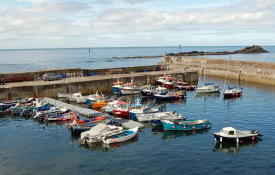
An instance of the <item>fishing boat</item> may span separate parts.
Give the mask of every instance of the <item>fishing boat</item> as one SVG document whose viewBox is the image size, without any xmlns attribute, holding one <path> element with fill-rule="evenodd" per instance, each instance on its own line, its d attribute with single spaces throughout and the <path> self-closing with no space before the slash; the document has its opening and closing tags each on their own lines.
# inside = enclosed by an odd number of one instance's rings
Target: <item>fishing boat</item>
<svg viewBox="0 0 275 175">
<path fill-rule="evenodd" d="M 111 114 L 112 113 L 114 109 L 118 108 L 118 104 L 123 101 L 115 100 L 114 101 L 108 102 L 107 105 L 101 108 L 101 112 L 102 110 L 103 112 Z"/>
<path fill-rule="evenodd" d="M 171 77 L 167 77 L 166 79 L 167 80 L 163 82 L 163 86 L 167 88 L 168 89 L 174 89 L 174 88 L 176 84 L 175 78 Z"/>
<path fill-rule="evenodd" d="M 89 130 L 81 133 L 81 143 L 95 143 L 102 142 L 105 137 L 107 136 L 116 134 L 124 132 L 123 131 L 123 129 L 124 128 L 111 125 L 107 125 L 102 123 L 100 123 L 93 127 Z"/>
<path fill-rule="evenodd" d="M 196 88 L 196 92 L 199 93 L 215 93 L 220 92 L 220 88 L 219 86 L 214 84 L 215 83 L 205 83 L 205 86 L 200 87 Z"/>
<path fill-rule="evenodd" d="M 145 114 L 141 114 L 137 115 L 137 120 L 140 122 L 148 122 L 154 120 L 169 120 L 169 119 L 171 120 L 182 119 L 182 120 L 187 118 L 182 115 L 174 111 L 170 111 L 168 112 L 160 112 Z"/>
<path fill-rule="evenodd" d="M 261 135 L 257 130 L 238 130 L 232 127 L 225 127 L 219 132 L 213 133 L 213 135 L 216 141 L 222 143 L 231 143 L 229 142 L 238 143 L 242 143 L 246 142 L 257 141 Z"/>
<path fill-rule="evenodd" d="M 109 103 L 105 101 L 98 101 L 94 102 L 91 106 L 93 109 L 97 109 L 98 110 L 107 105 Z"/>
<path fill-rule="evenodd" d="M 161 121 L 163 126 L 163 130 L 170 131 L 187 131 L 196 130 L 207 129 L 211 128 L 211 124 L 207 121 L 209 120 L 185 120 L 179 119 L 181 120 L 163 120 Z"/>
<path fill-rule="evenodd" d="M 118 95 L 116 94 L 121 94 L 121 89 L 124 85 L 124 82 L 122 82 L 118 80 L 118 81 L 115 82 L 112 87 L 112 93 Z"/>
<path fill-rule="evenodd" d="M 137 135 L 138 131 L 138 127 L 137 127 L 135 128 L 134 128 L 124 131 L 120 133 L 116 133 L 112 135 L 106 135 L 103 139 L 103 143 L 109 144 L 116 143 L 124 142 L 129 140 L 133 138 Z"/>
<path fill-rule="evenodd" d="M 112 112 L 112 114 L 116 117 L 127 118 L 128 120 L 129 116 L 129 107 L 128 103 L 121 101 L 117 104 L 117 106 Z"/>
<path fill-rule="evenodd" d="M 148 85 L 150 86 L 146 86 L 143 90 L 142 88 L 141 93 L 143 96 L 153 96 L 156 92 L 155 86 L 154 86 Z"/>
<path fill-rule="evenodd" d="M 186 94 L 182 91 L 173 92 L 169 92 L 166 90 L 164 90 L 158 93 L 154 94 L 154 98 L 155 97 L 157 101 L 169 101 L 183 99 L 185 95 Z"/>
<path fill-rule="evenodd" d="M 196 89 L 196 86 L 192 85 L 189 85 L 188 83 L 181 81 L 177 81 L 177 83 L 175 87 L 177 89 L 181 90 L 192 91 Z"/>
<path fill-rule="evenodd" d="M 227 87 L 229 88 L 225 90 L 223 94 L 224 96 L 224 98 L 231 98 L 238 97 L 242 96 L 242 89 L 241 88 L 233 87 Z"/>
</svg>

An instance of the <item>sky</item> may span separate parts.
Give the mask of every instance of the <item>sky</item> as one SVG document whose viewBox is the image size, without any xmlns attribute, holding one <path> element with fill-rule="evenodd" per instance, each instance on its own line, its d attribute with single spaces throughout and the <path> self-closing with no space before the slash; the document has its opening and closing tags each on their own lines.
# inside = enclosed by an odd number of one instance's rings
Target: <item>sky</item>
<svg viewBox="0 0 275 175">
<path fill-rule="evenodd" d="M 0 0 L 0 49 L 43 48 L 64 48 L 87 47 L 128 47 L 151 46 L 176 46 L 180 44 L 184 46 L 216 46 L 239 45 L 275 45 L 275 0 Z"/>
</svg>

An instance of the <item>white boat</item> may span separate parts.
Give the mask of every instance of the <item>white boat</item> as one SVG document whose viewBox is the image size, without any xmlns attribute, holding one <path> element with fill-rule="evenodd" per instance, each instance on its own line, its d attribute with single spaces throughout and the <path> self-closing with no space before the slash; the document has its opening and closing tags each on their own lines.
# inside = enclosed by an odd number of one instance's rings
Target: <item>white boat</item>
<svg viewBox="0 0 275 175">
<path fill-rule="evenodd" d="M 72 93 L 58 93 L 57 96 L 59 98 L 70 98 L 68 97 L 72 95 Z"/>
<path fill-rule="evenodd" d="M 124 85 L 125 86 L 120 89 L 122 95 L 126 95 L 139 94 L 141 92 L 141 88 L 135 85 L 134 84 L 132 80 L 131 83 L 128 83 Z"/>
<path fill-rule="evenodd" d="M 220 92 L 220 88 L 219 86 L 214 84 L 215 83 L 205 83 L 205 86 L 199 87 L 196 89 L 196 92 L 199 93 L 213 93 Z"/>
<path fill-rule="evenodd" d="M 233 87 L 227 87 L 229 88 L 225 90 L 223 94 L 224 94 L 224 98 L 229 98 L 238 97 L 242 96 L 242 89 L 241 88 Z"/>
<path fill-rule="evenodd" d="M 93 127 L 89 130 L 81 133 L 81 142 L 84 143 L 95 143 L 102 142 L 105 137 L 123 132 L 123 128 L 111 125 L 107 125 L 102 123 L 100 123 Z"/>
<path fill-rule="evenodd" d="M 225 127 L 219 132 L 213 133 L 213 137 L 214 136 L 216 141 L 221 143 L 226 142 L 244 143 L 245 142 L 257 141 L 261 135 L 257 130 L 248 130 L 244 131 L 238 130 L 232 127 Z"/>
<path fill-rule="evenodd" d="M 154 120 L 167 120 L 171 119 L 169 120 L 185 119 L 187 117 L 182 116 L 182 115 L 177 113 L 173 111 L 171 112 L 159 112 L 147 114 L 143 114 L 137 115 L 137 120 L 140 122 L 148 122 Z"/>
<path fill-rule="evenodd" d="M 108 104 L 100 109 L 103 110 L 101 111 L 108 113 L 112 113 L 114 109 L 118 108 L 118 106 L 120 102 L 121 101 L 115 100 L 110 102 Z"/>
<path fill-rule="evenodd" d="M 78 93 L 74 93 L 69 96 L 68 100 L 72 102 L 76 102 L 78 100 L 76 99 L 82 98 L 82 95 L 79 91 Z"/>
<path fill-rule="evenodd" d="M 133 128 L 128 130 L 122 131 L 124 132 L 114 134 L 112 135 L 106 136 L 103 138 L 103 142 L 107 144 L 117 143 L 124 142 L 133 138 L 137 135 L 138 131 L 138 127 Z"/>
</svg>

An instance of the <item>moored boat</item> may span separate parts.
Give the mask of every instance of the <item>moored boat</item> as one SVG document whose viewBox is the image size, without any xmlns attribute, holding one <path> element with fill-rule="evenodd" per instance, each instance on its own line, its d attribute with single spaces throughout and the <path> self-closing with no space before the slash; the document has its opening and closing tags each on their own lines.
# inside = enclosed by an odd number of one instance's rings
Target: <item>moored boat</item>
<svg viewBox="0 0 275 175">
<path fill-rule="evenodd" d="M 137 135 L 138 131 L 138 127 L 134 128 L 131 129 L 127 130 L 126 130 L 120 133 L 116 133 L 112 135 L 105 136 L 103 139 L 103 142 L 107 144 L 118 143 L 127 141 L 133 138 Z"/>
<path fill-rule="evenodd" d="M 187 118 L 182 115 L 174 111 L 169 111 L 171 112 L 159 112 L 147 114 L 141 114 L 137 115 L 137 120 L 140 122 L 148 122 L 154 120 L 170 120 L 168 119 L 172 120 L 181 119 L 185 119 Z"/>
<path fill-rule="evenodd" d="M 211 124 L 207 121 L 209 120 L 162 120 L 163 130 L 176 131 L 187 131 L 196 130 L 207 129 L 211 128 Z"/>
<path fill-rule="evenodd" d="M 115 94 L 121 94 L 121 89 L 124 85 L 124 83 L 118 80 L 118 81 L 115 82 L 112 87 L 112 93 Z"/>
<path fill-rule="evenodd" d="M 225 127 L 219 132 L 213 133 L 213 135 L 216 141 L 222 143 L 228 143 L 232 142 L 237 143 L 242 143 L 246 142 L 257 141 L 261 135 L 257 130 L 238 130 L 232 127 Z"/>
<path fill-rule="evenodd" d="M 242 96 L 242 89 L 241 88 L 233 87 L 227 87 L 229 88 L 225 90 L 223 94 L 224 96 L 224 98 L 231 98 L 238 97 Z"/>
<path fill-rule="evenodd" d="M 219 86 L 214 84 L 215 83 L 205 83 L 205 86 L 200 87 L 196 88 L 196 92 L 199 93 L 215 93 L 220 92 L 220 88 Z"/>
</svg>

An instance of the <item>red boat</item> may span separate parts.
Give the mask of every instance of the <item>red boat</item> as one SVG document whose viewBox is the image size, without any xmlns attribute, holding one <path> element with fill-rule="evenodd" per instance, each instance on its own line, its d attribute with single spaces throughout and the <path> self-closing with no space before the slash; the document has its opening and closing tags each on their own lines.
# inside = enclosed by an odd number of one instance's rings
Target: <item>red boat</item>
<svg viewBox="0 0 275 175">
<path fill-rule="evenodd" d="M 116 108 L 114 109 L 113 109 L 112 113 L 115 117 L 126 118 L 128 119 L 129 117 L 129 105 L 125 102 L 119 102 Z"/>
<path fill-rule="evenodd" d="M 196 86 L 190 85 L 188 83 L 181 81 L 177 81 L 177 83 L 176 88 L 180 90 L 184 90 L 191 91 L 196 89 Z"/>
</svg>

